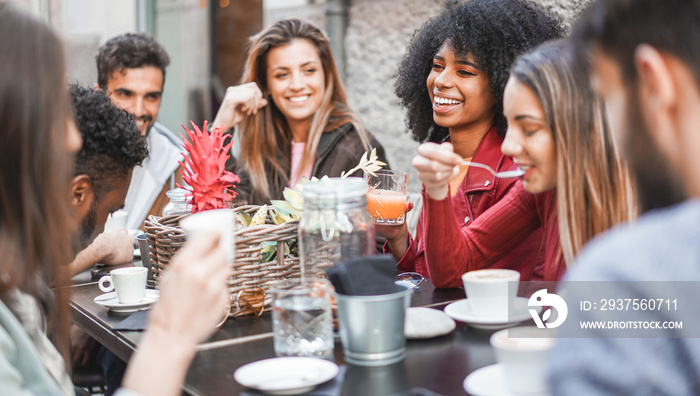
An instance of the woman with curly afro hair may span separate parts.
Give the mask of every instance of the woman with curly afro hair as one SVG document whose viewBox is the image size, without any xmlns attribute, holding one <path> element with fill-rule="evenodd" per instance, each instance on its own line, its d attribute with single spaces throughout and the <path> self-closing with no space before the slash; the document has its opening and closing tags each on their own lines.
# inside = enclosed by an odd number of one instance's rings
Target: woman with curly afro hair
<svg viewBox="0 0 700 396">
<path fill-rule="evenodd" d="M 460 267 L 467 260 L 470 264 L 465 270 L 488 268 L 507 268 L 519 270 L 522 280 L 545 278 L 541 272 L 544 260 L 539 251 L 544 242 L 541 226 L 509 253 L 494 261 L 492 252 L 479 250 L 468 259 L 460 246 L 445 246 L 445 241 L 455 240 L 455 236 L 472 232 L 486 234 L 493 232 L 493 224 L 485 224 L 475 231 L 468 228 L 481 214 L 508 195 L 516 180 L 497 178 L 484 169 L 462 165 L 464 159 L 488 165 L 498 171 L 518 169 L 511 158 L 503 155 L 500 149 L 506 130 L 506 123 L 503 113 L 503 94 L 511 66 L 517 56 L 546 41 L 562 36 L 561 24 L 528 2 L 517 0 L 473 0 L 466 2 L 449 1 L 439 15 L 430 20 L 415 34 L 399 67 L 396 89 L 401 105 L 407 109 L 407 124 L 415 140 L 423 142 L 413 163 L 423 184 L 423 207 L 415 239 L 411 238 L 405 226 L 378 227 L 377 233 L 387 238 L 386 248 L 399 260 L 399 270 L 418 272 L 428 277 L 435 266 Z M 452 279 L 432 279 L 436 287 L 454 287 L 461 283 Z"/>
</svg>

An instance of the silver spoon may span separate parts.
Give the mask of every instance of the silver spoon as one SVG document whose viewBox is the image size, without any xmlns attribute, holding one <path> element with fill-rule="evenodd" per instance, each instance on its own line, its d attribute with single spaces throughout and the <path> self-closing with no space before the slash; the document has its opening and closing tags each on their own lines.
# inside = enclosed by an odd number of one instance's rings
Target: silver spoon
<svg viewBox="0 0 700 396">
<path fill-rule="evenodd" d="M 487 165 L 479 163 L 463 160 L 461 165 L 466 165 L 478 167 L 482 168 L 487 170 L 495 176 L 501 178 L 513 178 L 522 176 L 526 173 L 520 169 L 499 172 L 495 172 L 492 168 Z"/>
<path fill-rule="evenodd" d="M 395 278 L 395 284 L 413 288 L 415 289 L 417 287 L 424 281 L 424 277 L 420 274 L 415 272 L 405 272 L 398 274 Z"/>
</svg>

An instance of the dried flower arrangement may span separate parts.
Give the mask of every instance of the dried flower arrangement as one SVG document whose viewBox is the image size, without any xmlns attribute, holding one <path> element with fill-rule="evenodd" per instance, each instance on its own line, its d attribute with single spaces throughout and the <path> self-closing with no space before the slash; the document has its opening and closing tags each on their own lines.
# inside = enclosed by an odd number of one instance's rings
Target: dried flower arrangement
<svg viewBox="0 0 700 396">
<path fill-rule="evenodd" d="M 304 184 L 310 181 L 318 181 L 318 178 L 312 176 L 311 180 L 304 178 L 292 189 L 287 187 L 283 190 L 284 201 L 280 200 L 272 200 L 271 202 L 274 208 L 275 214 L 271 216 L 276 224 L 283 222 L 299 219 L 302 212 L 303 204 L 303 188 Z M 347 172 L 342 172 L 340 177 L 345 178 L 360 170 L 361 170 L 376 177 L 375 172 L 381 169 L 386 163 L 379 161 L 375 147 L 368 156 L 368 152 L 364 153 L 358 165 Z M 328 176 L 323 176 L 321 180 L 328 178 Z"/>
</svg>

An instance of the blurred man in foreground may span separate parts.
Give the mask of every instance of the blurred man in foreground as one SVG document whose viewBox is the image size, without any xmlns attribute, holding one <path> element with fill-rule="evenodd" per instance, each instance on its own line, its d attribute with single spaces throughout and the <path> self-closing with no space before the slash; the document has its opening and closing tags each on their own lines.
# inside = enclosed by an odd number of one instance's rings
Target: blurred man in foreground
<svg viewBox="0 0 700 396">
<path fill-rule="evenodd" d="M 687 0 L 607 0 L 594 3 L 574 29 L 573 37 L 581 48 L 580 54 L 590 51 L 592 58 L 592 77 L 599 93 L 606 101 L 614 134 L 636 177 L 642 206 L 648 209 L 682 201 L 674 206 L 647 212 L 636 224 L 606 233 L 587 246 L 565 279 L 579 281 L 616 281 L 616 290 L 639 299 L 659 299 L 659 288 L 641 287 L 633 281 L 668 281 L 658 287 L 673 288 L 673 281 L 700 281 L 700 187 L 700 166 L 696 163 L 700 149 L 700 59 L 700 2 Z M 588 338 L 559 338 L 552 355 L 551 374 L 554 395 L 700 395 L 700 339 L 681 336 L 679 331 L 663 330 L 664 338 L 613 338 L 604 336 L 602 332 L 590 332 Z M 568 320 L 577 324 L 590 318 L 595 312 L 570 308 Z M 648 318 L 661 321 L 674 314 L 668 309 L 646 311 Z M 696 304 L 694 296 L 687 296 L 680 304 Z M 683 317 L 685 324 L 691 325 L 693 318 Z"/>
</svg>

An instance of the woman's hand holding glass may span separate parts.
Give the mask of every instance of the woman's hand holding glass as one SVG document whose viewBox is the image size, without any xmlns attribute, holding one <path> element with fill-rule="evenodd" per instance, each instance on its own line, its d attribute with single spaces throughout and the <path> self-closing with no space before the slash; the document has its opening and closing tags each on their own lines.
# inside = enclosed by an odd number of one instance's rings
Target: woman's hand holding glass
<svg viewBox="0 0 700 396">
<path fill-rule="evenodd" d="M 212 124 L 213 128 L 223 126 L 227 130 L 231 129 L 239 123 L 246 116 L 257 113 L 259 109 L 267 105 L 268 101 L 263 97 L 263 93 L 255 82 L 251 82 L 240 85 L 228 87 L 225 94 L 223 101 Z"/>
<path fill-rule="evenodd" d="M 219 246 L 220 235 L 216 232 L 202 232 L 186 244 L 172 260 L 161 282 L 160 299 L 151 310 L 147 329 L 137 350 L 129 363 L 123 386 L 143 394 L 179 394 L 181 382 L 194 355 L 196 345 L 211 335 L 221 318 L 223 306 L 229 301 L 228 281 L 231 269 L 226 260 L 226 253 Z"/>
<path fill-rule="evenodd" d="M 177 329 L 183 342 L 198 343 L 212 333 L 221 317 L 221 309 L 229 300 L 228 280 L 230 269 L 226 261 L 226 254 L 219 246 L 219 234 L 215 232 L 202 232 L 186 244 L 175 257 L 164 274 L 159 302 L 153 307 L 150 317 L 149 327 L 162 327 L 173 330 Z"/>
<path fill-rule="evenodd" d="M 439 200 L 445 199 L 449 194 L 449 182 L 459 174 L 459 166 L 463 160 L 458 154 L 454 153 L 453 145 L 447 142 L 439 144 L 429 142 L 422 144 L 418 147 L 418 154 L 413 158 L 412 165 L 418 170 L 418 176 L 421 180 L 426 190 L 428 197 L 432 199 Z"/>
<path fill-rule="evenodd" d="M 393 256 L 399 261 L 408 247 L 408 241 L 409 235 L 406 222 L 399 225 L 387 225 L 375 224 L 375 231 L 377 236 L 380 236 L 385 238 L 389 249 Z M 414 207 L 412 203 L 407 201 L 405 209 L 406 213 L 410 212 Z"/>
</svg>

